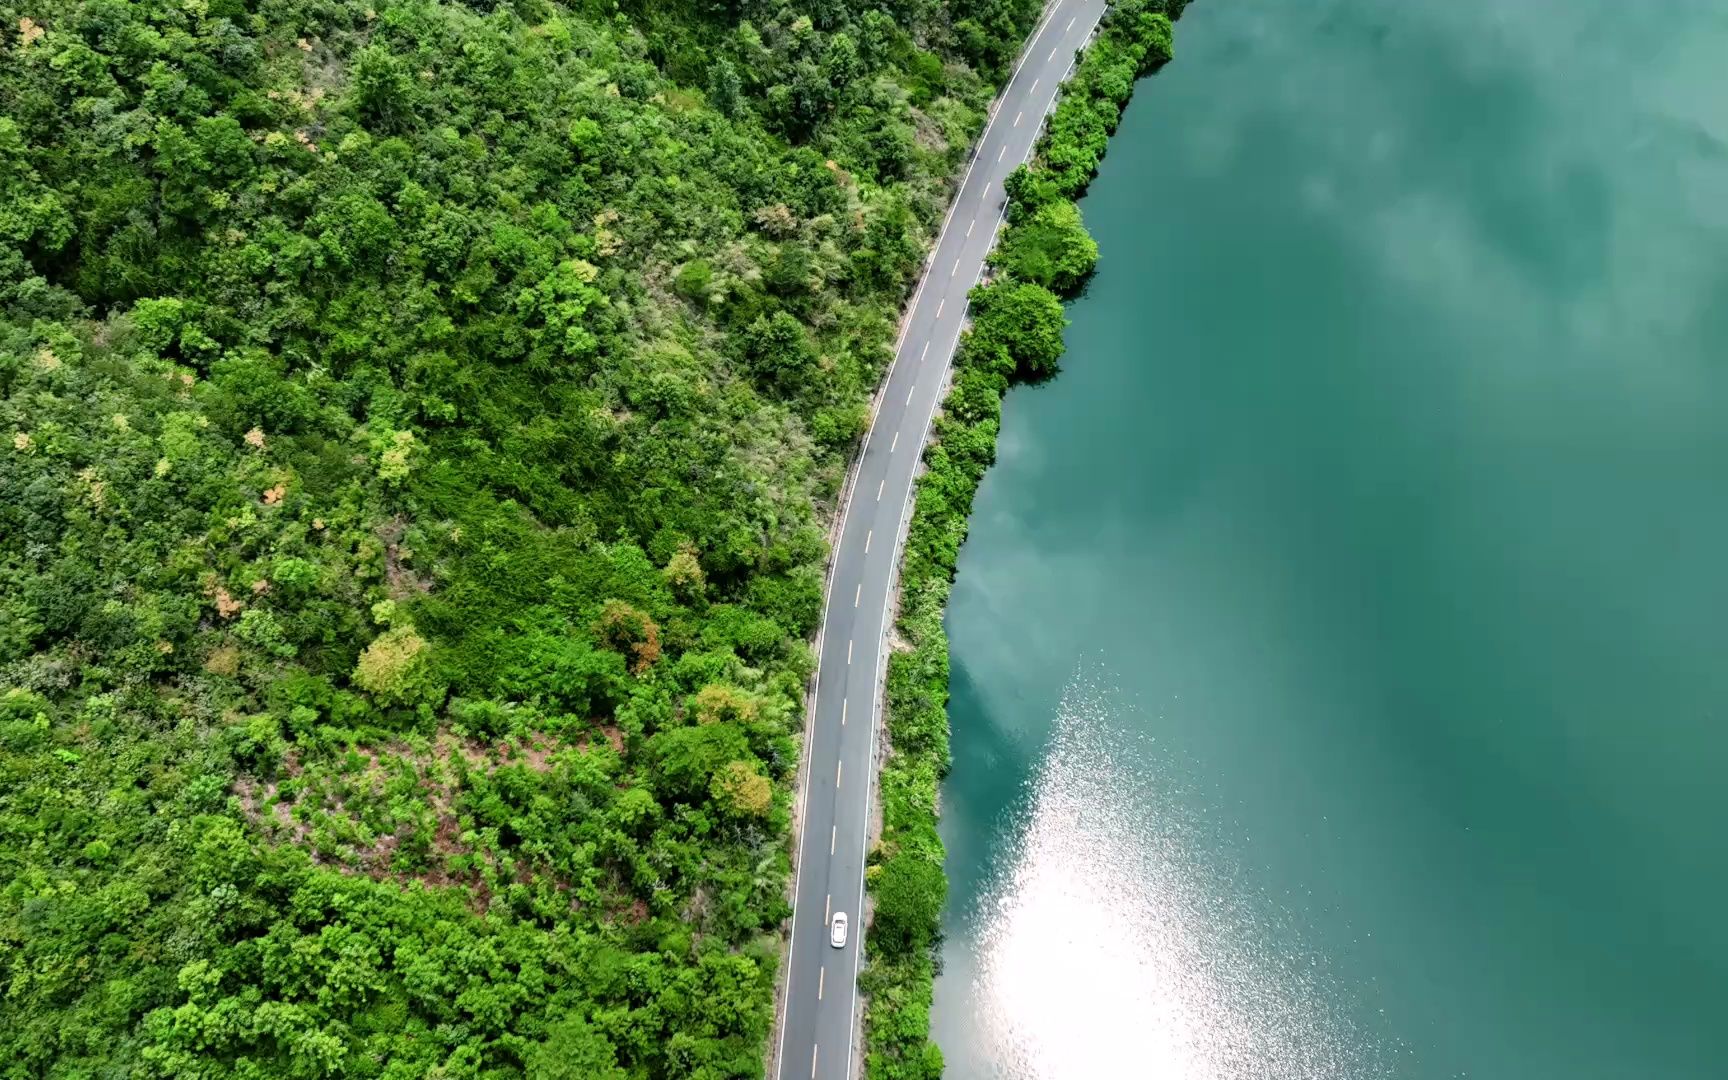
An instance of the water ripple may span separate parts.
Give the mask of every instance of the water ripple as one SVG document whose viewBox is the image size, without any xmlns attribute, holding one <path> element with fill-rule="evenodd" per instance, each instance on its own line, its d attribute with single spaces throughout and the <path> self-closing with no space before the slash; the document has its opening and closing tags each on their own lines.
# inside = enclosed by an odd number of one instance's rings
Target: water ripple
<svg viewBox="0 0 1728 1080">
<path fill-rule="evenodd" d="M 1351 1026 L 1314 958 L 1293 950 L 1285 912 L 1230 881 L 1190 797 L 1182 798 L 1142 762 L 1163 760 L 1148 739 L 1121 724 L 1131 710 L 1100 678 L 1082 673 L 1064 693 L 1052 744 L 1031 785 L 1026 810 L 996 869 L 978 917 L 979 967 L 972 993 L 978 1026 L 1000 1077 L 1018 1080 L 1077 1077 L 1142 1077 L 1160 1080 L 1325 1080 L 1387 1075 L 1382 1050 Z"/>
</svg>

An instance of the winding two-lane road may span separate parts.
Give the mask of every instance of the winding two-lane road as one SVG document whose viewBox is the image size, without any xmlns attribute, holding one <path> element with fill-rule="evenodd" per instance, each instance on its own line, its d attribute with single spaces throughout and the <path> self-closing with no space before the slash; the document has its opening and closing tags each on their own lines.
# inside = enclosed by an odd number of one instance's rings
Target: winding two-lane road
<svg viewBox="0 0 1728 1080">
<path fill-rule="evenodd" d="M 853 1066 L 866 842 L 875 756 L 878 697 L 892 587 L 916 469 L 967 309 L 967 293 L 979 277 L 1001 220 L 1004 178 L 1028 157 L 1061 82 L 1107 6 L 1105 0 L 1056 0 L 1034 33 L 985 130 L 906 317 L 902 339 L 883 388 L 842 514 L 819 642 L 817 681 L 809 719 L 792 931 L 778 1051 L 779 1080 L 850 1077 Z M 847 912 L 852 927 L 844 949 L 830 946 L 829 921 L 835 912 Z"/>
</svg>

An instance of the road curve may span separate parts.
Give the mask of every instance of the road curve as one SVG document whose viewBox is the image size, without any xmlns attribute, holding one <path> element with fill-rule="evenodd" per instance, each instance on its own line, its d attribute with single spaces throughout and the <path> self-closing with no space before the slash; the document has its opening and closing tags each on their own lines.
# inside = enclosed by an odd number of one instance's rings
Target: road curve
<svg viewBox="0 0 1728 1080">
<path fill-rule="evenodd" d="M 966 313 L 968 292 L 980 275 L 1001 221 L 1005 177 L 1029 156 L 1062 80 L 1106 8 L 1106 0 L 1056 0 L 1032 36 L 982 135 L 904 321 L 903 335 L 879 397 L 852 485 L 845 497 L 818 643 L 817 681 L 809 715 L 793 917 L 777 1058 L 780 1080 L 849 1079 L 854 1065 L 864 871 L 887 616 L 916 470 Z M 834 912 L 847 912 L 851 930 L 842 949 L 830 946 L 829 921 Z"/>
</svg>

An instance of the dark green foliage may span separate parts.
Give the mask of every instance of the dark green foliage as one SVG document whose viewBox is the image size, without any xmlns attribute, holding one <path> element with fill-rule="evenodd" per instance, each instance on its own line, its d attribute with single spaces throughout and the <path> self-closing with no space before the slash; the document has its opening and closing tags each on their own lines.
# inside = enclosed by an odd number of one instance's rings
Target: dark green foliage
<svg viewBox="0 0 1728 1080">
<path fill-rule="evenodd" d="M 927 950 L 935 940 L 942 908 L 946 898 L 946 882 L 940 862 L 903 850 L 872 868 L 871 882 L 875 905 L 871 931 L 873 944 L 889 954 Z"/>
<path fill-rule="evenodd" d="M 978 366 L 1008 378 L 1037 379 L 1055 374 L 1063 348 L 1062 333 L 1067 323 L 1059 298 L 1042 284 L 1003 278 L 975 288 L 971 295 L 971 325 L 959 357 L 965 365 Z"/>
<path fill-rule="evenodd" d="M 777 311 L 770 317 L 759 317 L 739 335 L 745 368 L 764 386 L 787 396 L 796 395 L 812 378 L 818 360 L 801 323 L 787 311 Z"/>
<path fill-rule="evenodd" d="M 735 66 L 727 59 L 721 58 L 714 63 L 709 72 L 709 102 L 722 114 L 729 117 L 736 116 L 742 106 L 743 94 L 743 82 Z"/>
<path fill-rule="evenodd" d="M 1078 196 L 1094 176 L 1104 153 L 1108 136 L 1113 133 L 1132 92 L 1134 80 L 1157 69 L 1171 59 L 1172 27 L 1161 0 L 1118 0 L 1106 17 L 1106 25 L 1067 84 L 1069 88 L 1058 101 L 1039 146 L 1040 165 L 1060 193 L 1070 198 Z"/>
<path fill-rule="evenodd" d="M 950 5 L 954 36 L 960 50 L 976 67 L 997 79 L 1005 78 L 1018 54 L 1029 29 L 1041 12 L 1042 5 L 1035 0 L 957 0 Z"/>
<path fill-rule="evenodd" d="M 618 17 L 589 4 L 335 0 L 47 0 L 4 11 L 0 64 L 0 985 L 0 1072 L 8 1076 L 729 1078 L 761 1074 L 789 873 L 789 786 L 821 592 L 825 517 L 886 361 L 900 305 L 989 94 L 942 7 L 645 4 Z M 924 922 L 912 888 L 899 937 L 916 942 Z"/>
<path fill-rule="evenodd" d="M 899 633 L 912 649 L 891 656 L 887 684 L 889 754 L 881 775 L 883 839 L 872 853 L 868 878 L 876 906 L 861 985 L 869 996 L 866 1019 L 866 1063 L 871 1080 L 933 1080 L 941 1075 L 941 1054 L 928 1035 L 945 880 L 941 871 L 943 848 L 936 829 L 936 787 L 949 765 L 947 644 L 942 619 L 974 494 L 994 456 L 1001 397 L 1013 379 L 1037 379 L 1053 373 L 1062 351 L 1063 313 L 1059 296 L 1079 288 L 1096 260 L 1097 247 L 1085 233 L 1071 198 L 1088 184 L 1135 77 L 1169 58 L 1169 25 L 1156 2 L 1119 0 L 1061 97 L 1034 163 L 1010 175 L 1008 226 L 991 261 L 997 277 L 972 292 L 971 326 L 959 346 L 954 383 L 929 448 L 903 555 Z M 1069 135 L 1095 122 L 1098 140 L 1078 150 Z"/>
</svg>

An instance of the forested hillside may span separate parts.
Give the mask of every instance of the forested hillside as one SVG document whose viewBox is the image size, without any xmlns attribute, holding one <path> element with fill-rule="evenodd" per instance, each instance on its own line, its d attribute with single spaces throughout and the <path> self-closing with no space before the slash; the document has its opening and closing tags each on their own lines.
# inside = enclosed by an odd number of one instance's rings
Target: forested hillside
<svg viewBox="0 0 1728 1080">
<path fill-rule="evenodd" d="M 895 334 L 898 309 L 985 105 L 1036 12 L 1036 0 L 462 4 L 419 0 L 0 0 L 0 850 L 0 1076 L 741 1077 L 761 1074 L 785 902 L 790 793 L 831 505 Z"/>
</svg>

